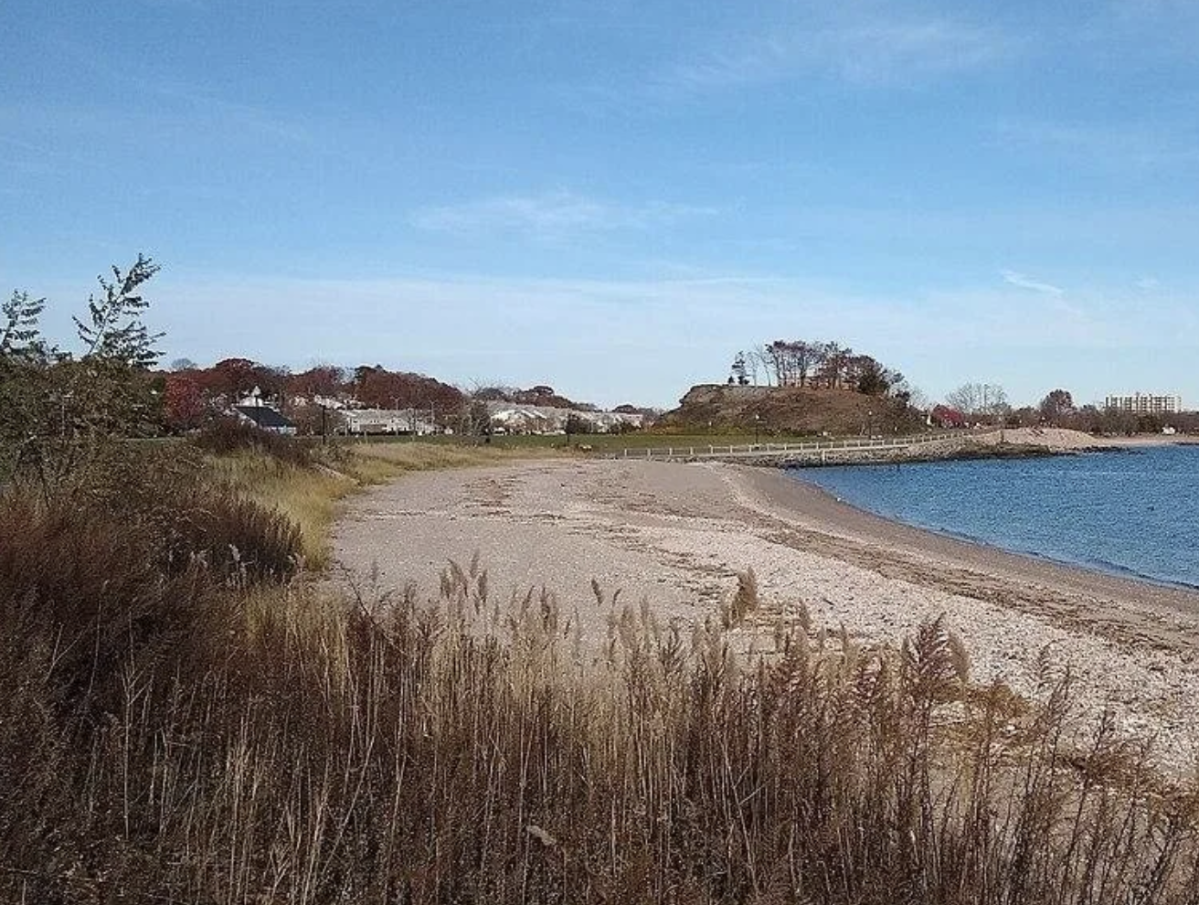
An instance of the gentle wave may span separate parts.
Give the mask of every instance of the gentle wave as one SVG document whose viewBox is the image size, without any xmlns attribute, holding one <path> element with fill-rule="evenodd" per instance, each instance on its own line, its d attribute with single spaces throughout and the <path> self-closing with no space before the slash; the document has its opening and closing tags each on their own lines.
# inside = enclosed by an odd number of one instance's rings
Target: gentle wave
<svg viewBox="0 0 1199 905">
<path fill-rule="evenodd" d="M 1199 447 L 1165 447 L 1147 450 L 1135 456 L 1101 454 L 1018 461 L 987 460 L 912 464 L 897 470 L 863 466 L 792 470 L 790 474 L 866 511 L 970 543 L 983 544 L 1060 563 L 1168 586 L 1199 589 Z"/>
</svg>

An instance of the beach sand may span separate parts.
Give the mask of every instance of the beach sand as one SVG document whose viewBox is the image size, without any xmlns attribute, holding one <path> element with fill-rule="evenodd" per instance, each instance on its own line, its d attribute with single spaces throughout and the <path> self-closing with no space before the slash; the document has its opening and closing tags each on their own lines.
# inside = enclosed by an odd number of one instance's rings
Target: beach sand
<svg viewBox="0 0 1199 905">
<path fill-rule="evenodd" d="M 635 607 L 645 599 L 660 621 L 687 624 L 719 617 L 721 605 L 736 590 L 738 570 L 754 569 L 764 606 L 753 625 L 732 633 L 745 648 L 778 620 L 793 619 L 801 601 L 818 625 L 844 629 L 864 643 L 897 645 L 924 621 L 942 615 L 970 650 L 974 681 L 1004 680 L 1022 694 L 1037 696 L 1037 660 L 1044 650 L 1057 670 L 1069 666 L 1074 675 L 1080 726 L 1110 708 L 1122 734 L 1155 738 L 1156 761 L 1173 773 L 1190 769 L 1199 745 L 1199 594 L 1056 565 L 896 524 L 841 504 L 822 491 L 773 470 L 710 463 L 685 465 L 626 460 L 542 460 L 499 467 L 414 474 L 357 498 L 335 531 L 336 559 L 360 585 L 376 575 L 376 593 L 411 583 L 435 598 L 440 570 L 452 559 L 464 566 L 478 553 L 494 596 L 504 600 L 546 587 L 594 642 L 606 636 L 608 615 L 596 604 L 591 582 Z"/>
</svg>

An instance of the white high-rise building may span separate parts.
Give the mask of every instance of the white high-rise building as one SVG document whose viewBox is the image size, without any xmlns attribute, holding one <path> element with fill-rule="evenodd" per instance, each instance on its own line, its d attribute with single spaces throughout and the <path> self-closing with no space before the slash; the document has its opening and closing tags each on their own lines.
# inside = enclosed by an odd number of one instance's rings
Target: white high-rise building
<svg viewBox="0 0 1199 905">
<path fill-rule="evenodd" d="M 1113 410 L 1138 414 L 1174 414 L 1182 411 L 1182 400 L 1180 395 L 1166 395 L 1138 392 L 1130 395 L 1108 395 L 1105 400 L 1105 408 Z"/>
</svg>

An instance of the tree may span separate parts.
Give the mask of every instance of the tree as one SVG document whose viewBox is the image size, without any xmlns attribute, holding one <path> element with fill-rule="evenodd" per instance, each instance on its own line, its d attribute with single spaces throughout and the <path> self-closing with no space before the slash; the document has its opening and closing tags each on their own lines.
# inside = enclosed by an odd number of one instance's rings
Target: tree
<svg viewBox="0 0 1199 905">
<path fill-rule="evenodd" d="M 801 340 L 790 343 L 788 351 L 793 363 L 793 370 L 800 387 L 805 386 L 812 369 L 818 366 L 821 357 L 820 344 Z"/>
<path fill-rule="evenodd" d="M 976 383 L 966 383 L 947 395 L 946 401 L 949 406 L 968 416 L 977 418 L 981 416 L 992 417 L 1004 417 L 1010 409 L 1004 389 L 1000 385 Z"/>
<path fill-rule="evenodd" d="M 201 425 L 209 411 L 199 382 L 189 374 L 176 372 L 166 375 L 163 394 L 164 420 L 169 428 L 176 431 L 183 431 L 193 429 Z"/>
<path fill-rule="evenodd" d="M 856 356 L 853 365 L 857 391 L 865 395 L 878 396 L 886 396 L 891 387 L 893 379 L 898 376 L 897 382 L 902 381 L 902 375 L 895 375 L 870 356 Z"/>
<path fill-rule="evenodd" d="M 477 435 L 490 435 L 492 431 L 492 422 L 486 401 L 476 399 L 470 406 L 466 418 L 465 433 Z"/>
<path fill-rule="evenodd" d="M 579 413 L 571 412 L 567 417 L 564 426 L 565 432 L 568 436 L 580 434 L 589 434 L 595 432 L 595 426 L 590 420 L 583 417 Z"/>
<path fill-rule="evenodd" d="M 765 346 L 764 351 L 765 358 L 769 362 L 768 369 L 774 373 L 776 384 L 781 387 L 793 384 L 793 368 L 789 352 L 789 342 L 779 339 Z"/>
<path fill-rule="evenodd" d="M 111 268 L 113 276 L 112 283 L 102 276 L 97 277 L 104 294 L 98 301 L 93 295 L 88 298 L 88 322 L 73 316 L 78 336 L 86 348 L 82 357 L 118 363 L 127 367 L 147 368 L 157 361 L 159 354 L 153 347 L 163 334 L 151 334 L 139 318 L 150 304 L 136 291 L 161 269 L 148 258 L 139 254 L 136 262 L 124 274 L 115 266 Z"/>
<path fill-rule="evenodd" d="M 27 292 L 14 292 L 11 299 L 0 308 L 0 414 L 0 480 L 18 466 L 30 444 L 37 442 L 40 434 L 48 429 L 50 398 L 50 369 L 53 353 L 40 335 L 39 318 L 45 306 L 45 299 L 32 299 Z"/>
<path fill-rule="evenodd" d="M 1073 413 L 1075 409 L 1072 396 L 1068 391 L 1059 388 L 1053 390 L 1044 397 L 1038 406 L 1041 418 L 1048 423 L 1056 424 L 1064 417 Z"/>
<path fill-rule="evenodd" d="M 846 381 L 850 361 L 854 354 L 852 349 L 848 347 L 842 347 L 836 342 L 821 343 L 818 353 L 821 362 L 819 370 L 828 388 L 840 388 Z"/>
<path fill-rule="evenodd" d="M 757 349 L 751 348 L 745 355 L 745 360 L 751 382 L 754 386 L 758 386 L 758 378 L 761 361 Z"/>
<path fill-rule="evenodd" d="M 43 361 L 47 356 L 46 345 L 40 334 L 39 319 L 45 307 L 45 298 L 32 299 L 27 292 L 14 291 L 10 300 L 0 307 L 0 316 L 3 320 L 0 330 L 0 360 L 11 362 Z"/>
<path fill-rule="evenodd" d="M 346 375 L 344 369 L 330 365 L 318 365 L 306 371 L 290 376 L 287 381 L 288 395 L 305 397 L 309 399 L 318 396 L 334 398 L 345 389 Z"/>
<path fill-rule="evenodd" d="M 159 419 L 159 390 L 149 369 L 159 356 L 154 347 L 161 334 L 152 334 L 140 319 L 149 305 L 140 288 L 159 271 L 150 258 L 140 255 L 126 273 L 113 266 L 111 280 L 100 276 L 101 295 L 88 297 L 86 318 L 73 318 L 82 351 L 76 356 L 51 347 L 41 337 L 38 323 L 45 301 L 17 292 L 0 310 L 0 473 L 26 468 L 36 474 L 45 486 L 88 462 L 113 437 L 135 435 L 152 429 Z"/>
</svg>

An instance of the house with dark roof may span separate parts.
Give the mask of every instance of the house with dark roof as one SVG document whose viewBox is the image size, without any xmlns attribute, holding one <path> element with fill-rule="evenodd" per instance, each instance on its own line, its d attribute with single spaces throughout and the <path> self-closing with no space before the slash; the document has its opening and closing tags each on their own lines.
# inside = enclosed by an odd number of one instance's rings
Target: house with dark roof
<svg viewBox="0 0 1199 905">
<path fill-rule="evenodd" d="M 296 435 L 296 425 L 279 412 L 270 406 L 259 403 L 254 405 L 240 404 L 233 407 L 234 412 L 239 420 L 251 424 L 264 431 L 286 435 Z"/>
</svg>

